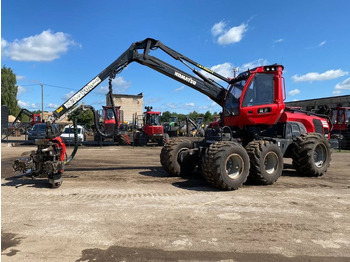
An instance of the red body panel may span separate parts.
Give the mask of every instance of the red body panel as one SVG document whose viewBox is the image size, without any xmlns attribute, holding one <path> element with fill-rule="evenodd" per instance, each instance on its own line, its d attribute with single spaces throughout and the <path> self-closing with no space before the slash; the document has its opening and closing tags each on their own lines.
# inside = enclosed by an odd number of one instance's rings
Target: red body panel
<svg viewBox="0 0 350 262">
<path fill-rule="evenodd" d="M 312 115 L 308 115 L 304 113 L 295 111 L 297 112 L 284 112 L 281 117 L 279 121 L 280 122 L 288 122 L 293 121 L 302 123 L 305 127 L 308 133 L 312 133 L 315 132 L 315 127 L 313 121 L 315 119 L 317 119 L 321 121 L 323 128 L 328 128 L 329 130 L 329 126 L 327 120 L 323 118 Z"/>
<path fill-rule="evenodd" d="M 151 137 L 151 136 L 159 134 L 159 135 L 164 133 L 164 131 L 163 126 L 152 126 L 147 124 L 143 127 L 143 131 L 147 134 L 147 136 Z"/>
</svg>

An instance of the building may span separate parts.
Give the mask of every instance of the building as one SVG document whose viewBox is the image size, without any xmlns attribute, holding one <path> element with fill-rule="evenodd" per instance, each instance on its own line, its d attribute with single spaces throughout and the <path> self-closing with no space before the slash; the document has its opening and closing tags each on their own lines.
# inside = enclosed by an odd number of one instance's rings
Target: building
<svg viewBox="0 0 350 262">
<path fill-rule="evenodd" d="M 313 109 L 318 109 L 319 106 L 327 105 L 329 109 L 330 108 L 335 108 L 339 106 L 344 107 L 350 107 L 350 95 L 343 95 L 345 96 L 340 96 L 321 98 L 304 100 L 298 101 L 288 102 L 284 103 L 288 106 L 295 107 L 302 107 L 303 110 L 310 111 Z"/>
<path fill-rule="evenodd" d="M 135 115 L 138 116 L 143 114 L 143 93 L 139 93 L 141 94 L 136 95 L 114 94 L 112 95 L 114 104 L 116 106 L 120 106 L 120 109 L 123 113 L 123 120 L 132 123 L 134 118 L 135 118 Z M 108 93 L 106 96 L 107 105 L 111 107 L 111 105 Z"/>
</svg>

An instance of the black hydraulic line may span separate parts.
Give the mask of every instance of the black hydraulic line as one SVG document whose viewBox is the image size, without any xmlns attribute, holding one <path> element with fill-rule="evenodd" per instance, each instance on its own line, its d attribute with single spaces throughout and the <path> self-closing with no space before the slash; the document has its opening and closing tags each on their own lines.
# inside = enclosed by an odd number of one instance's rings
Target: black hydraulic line
<svg viewBox="0 0 350 262">
<path fill-rule="evenodd" d="M 64 164 L 68 164 L 72 161 L 78 150 L 78 136 L 77 121 L 76 121 L 77 119 L 76 114 L 73 118 L 74 137 L 74 148 L 71 154 L 64 163 Z"/>
</svg>

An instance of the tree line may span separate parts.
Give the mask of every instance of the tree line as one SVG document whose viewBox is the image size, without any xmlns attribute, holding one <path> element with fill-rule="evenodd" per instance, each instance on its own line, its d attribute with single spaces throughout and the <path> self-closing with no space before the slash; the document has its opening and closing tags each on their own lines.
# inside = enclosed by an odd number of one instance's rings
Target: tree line
<svg viewBox="0 0 350 262">
<path fill-rule="evenodd" d="M 185 121 L 187 116 L 188 116 L 195 120 L 199 117 L 203 117 L 204 119 L 204 123 L 208 123 L 212 122 L 214 117 L 219 115 L 219 113 L 215 112 L 213 114 L 209 111 L 207 111 L 204 113 L 200 113 L 196 111 L 194 111 L 186 115 L 187 114 L 182 114 L 174 112 L 170 113 L 169 111 L 164 111 L 161 116 L 161 120 L 164 124 L 164 122 L 169 122 L 169 118 L 172 117 L 177 117 L 180 122 L 183 121 Z"/>
</svg>

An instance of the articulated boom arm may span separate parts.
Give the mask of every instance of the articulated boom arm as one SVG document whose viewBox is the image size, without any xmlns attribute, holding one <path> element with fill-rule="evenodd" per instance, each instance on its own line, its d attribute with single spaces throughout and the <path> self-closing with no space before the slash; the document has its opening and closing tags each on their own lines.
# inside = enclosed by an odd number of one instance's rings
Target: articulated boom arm
<svg viewBox="0 0 350 262">
<path fill-rule="evenodd" d="M 226 90 L 226 89 L 222 87 L 212 80 L 207 78 L 197 70 L 188 65 L 191 64 L 228 83 L 230 79 L 218 74 L 186 57 L 166 46 L 158 40 L 148 38 L 142 41 L 133 43 L 123 54 L 71 97 L 57 109 L 53 112 L 53 116 L 56 120 L 69 110 L 102 82 L 109 77 L 114 78 L 116 74 L 120 73 L 129 63 L 136 62 L 149 67 L 190 87 L 206 95 L 221 106 Z M 193 76 L 149 54 L 150 50 L 154 50 L 159 48 L 173 58 L 180 61 L 192 70 L 198 77 Z M 141 53 L 138 52 L 139 49 L 144 51 Z"/>
</svg>

